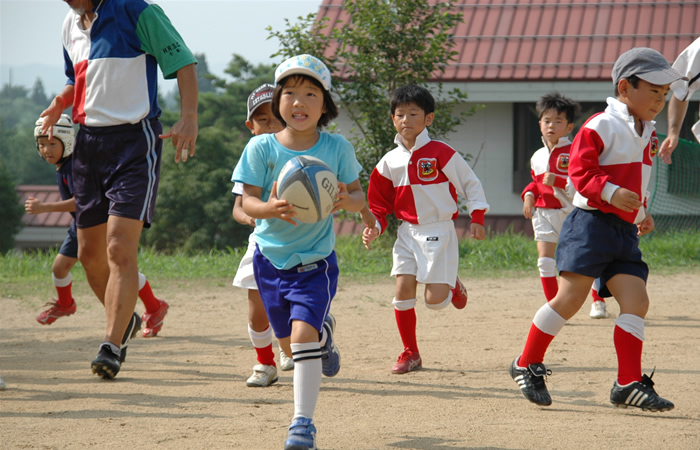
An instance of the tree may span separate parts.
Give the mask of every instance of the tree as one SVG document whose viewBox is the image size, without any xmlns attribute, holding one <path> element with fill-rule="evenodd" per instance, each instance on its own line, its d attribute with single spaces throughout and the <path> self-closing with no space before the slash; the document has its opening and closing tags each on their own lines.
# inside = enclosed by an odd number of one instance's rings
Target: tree
<svg viewBox="0 0 700 450">
<path fill-rule="evenodd" d="M 22 226 L 21 220 L 24 213 L 24 209 L 20 203 L 19 198 L 15 190 L 15 186 L 7 169 L 4 164 L 0 161 L 0 254 L 4 254 L 15 247 L 14 237 L 19 232 Z"/>
<path fill-rule="evenodd" d="M 444 138 L 454 130 L 470 112 L 455 114 L 455 107 L 464 101 L 468 95 L 457 88 L 445 93 L 444 86 L 435 79 L 457 55 L 449 32 L 464 19 L 452 1 L 432 5 L 426 0 L 348 0 L 342 3 L 350 22 L 329 30 L 326 18 L 316 21 L 316 14 L 311 14 L 292 25 L 286 19 L 287 29 L 283 32 L 273 32 L 269 26 L 270 37 L 277 37 L 282 47 L 275 55 L 287 58 L 304 52 L 318 57 L 326 63 L 335 79 L 334 90 L 340 101 L 340 105 L 356 126 L 350 139 L 358 154 L 358 160 L 366 169 L 363 174 L 365 184 L 371 170 L 387 150 L 393 147 L 395 132 L 389 113 L 389 97 L 397 87 L 412 83 L 420 84 L 430 88 L 436 98 L 436 118 L 430 129 L 432 138 Z"/>
<path fill-rule="evenodd" d="M 259 85 L 272 80 L 274 68 L 269 65 L 253 65 L 239 55 L 234 55 L 226 71 L 228 78 L 211 77 L 214 91 L 200 93 L 198 111 L 199 133 L 195 157 L 185 163 L 175 164 L 173 160 L 174 149 L 170 141 L 164 142 L 161 175 L 154 222 L 151 228 L 142 234 L 142 243 L 160 250 L 177 250 L 194 251 L 244 246 L 252 229 L 236 223 L 232 216 L 234 198 L 231 192 L 231 174 L 251 135 L 245 125 L 247 110 L 247 96 Z M 164 111 L 161 119 L 166 130 L 179 119 L 179 107 L 172 111 Z"/>
<path fill-rule="evenodd" d="M 43 83 L 40 78 L 37 78 L 31 92 L 30 98 L 34 104 L 39 105 L 45 108 L 49 105 L 49 101 L 46 95 Z"/>
<path fill-rule="evenodd" d="M 213 82 L 214 76 L 209 72 L 208 64 L 206 59 L 206 55 L 202 53 L 195 53 L 194 55 L 198 62 L 196 66 L 199 93 L 210 92 L 214 92 L 214 87 Z"/>
</svg>

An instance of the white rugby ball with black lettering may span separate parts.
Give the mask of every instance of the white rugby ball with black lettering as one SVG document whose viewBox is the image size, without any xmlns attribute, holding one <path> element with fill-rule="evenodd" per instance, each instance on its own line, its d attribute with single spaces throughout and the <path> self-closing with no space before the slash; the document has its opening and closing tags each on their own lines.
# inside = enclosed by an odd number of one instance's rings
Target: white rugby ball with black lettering
<svg viewBox="0 0 700 450">
<path fill-rule="evenodd" d="M 296 213 L 292 220 L 305 223 L 316 223 L 326 218 L 330 213 L 336 200 L 338 191 L 338 183 L 335 173 L 320 159 L 310 156 L 299 155 L 293 158 L 284 165 L 277 179 L 277 198 L 286 200 L 293 205 Z"/>
</svg>

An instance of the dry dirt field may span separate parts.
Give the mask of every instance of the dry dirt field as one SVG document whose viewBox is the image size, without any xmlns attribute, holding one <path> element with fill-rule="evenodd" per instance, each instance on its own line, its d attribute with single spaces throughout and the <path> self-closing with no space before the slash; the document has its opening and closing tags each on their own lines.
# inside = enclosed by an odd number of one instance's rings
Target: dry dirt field
<svg viewBox="0 0 700 450">
<path fill-rule="evenodd" d="M 609 302 L 610 319 L 589 319 L 590 301 L 564 328 L 550 348 L 545 361 L 553 373 L 547 382 L 554 404 L 544 409 L 526 401 L 506 370 L 521 349 L 534 314 L 543 301 L 538 277 L 475 279 L 462 275 L 471 296 L 465 311 L 452 308 L 436 312 L 418 304 L 418 335 L 425 369 L 405 375 L 391 375 L 391 366 L 402 349 L 390 305 L 394 286 L 390 277 L 371 284 L 342 280 L 332 310 L 337 320 L 336 341 L 342 355 L 342 369 L 335 378 L 324 378 L 315 417 L 320 449 L 700 449 L 700 276 L 695 273 L 650 277 L 649 290 L 652 303 L 647 319 L 643 366 L 647 374 L 655 367 L 656 392 L 675 403 L 676 409 L 662 414 L 615 408 L 609 403 L 609 392 L 616 375 L 616 358 L 612 340 L 613 321 L 619 310 L 614 301 Z M 46 298 L 0 299 L 0 374 L 8 385 L 0 394 L 0 449 L 139 449 L 282 449 L 293 410 L 292 372 L 280 372 L 280 381 L 269 389 L 244 386 L 256 360 L 247 333 L 247 305 L 244 292 L 230 286 L 230 280 L 162 281 L 151 279 L 154 291 L 172 306 L 159 337 L 133 339 L 125 366 L 114 381 L 102 381 L 89 371 L 104 332 L 104 309 L 89 293 L 84 282 L 75 287 L 78 313 L 43 327 L 34 320 Z"/>
</svg>

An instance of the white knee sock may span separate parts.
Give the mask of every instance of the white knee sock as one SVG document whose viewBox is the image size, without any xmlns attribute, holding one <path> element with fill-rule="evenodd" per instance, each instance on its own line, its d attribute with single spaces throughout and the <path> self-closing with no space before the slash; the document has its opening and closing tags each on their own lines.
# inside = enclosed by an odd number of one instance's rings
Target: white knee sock
<svg viewBox="0 0 700 450">
<path fill-rule="evenodd" d="M 293 378 L 295 411 L 294 418 L 303 417 L 311 419 L 314 413 L 320 390 L 322 375 L 322 367 L 320 346 L 318 342 L 313 342 L 309 343 L 292 343 L 291 346 L 294 362 L 294 373 Z"/>
</svg>

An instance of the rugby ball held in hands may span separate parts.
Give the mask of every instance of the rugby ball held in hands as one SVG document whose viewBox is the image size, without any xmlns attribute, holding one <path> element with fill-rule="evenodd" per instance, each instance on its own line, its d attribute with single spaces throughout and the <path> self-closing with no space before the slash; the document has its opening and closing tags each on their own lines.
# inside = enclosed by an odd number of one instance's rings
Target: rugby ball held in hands
<svg viewBox="0 0 700 450">
<path fill-rule="evenodd" d="M 299 155 L 293 158 L 284 165 L 277 179 L 277 197 L 287 201 L 294 206 L 295 215 L 292 219 L 299 222 L 308 223 L 316 223 L 326 218 L 331 212 L 338 193 L 338 183 L 335 173 L 320 159 L 310 156 Z"/>
</svg>

